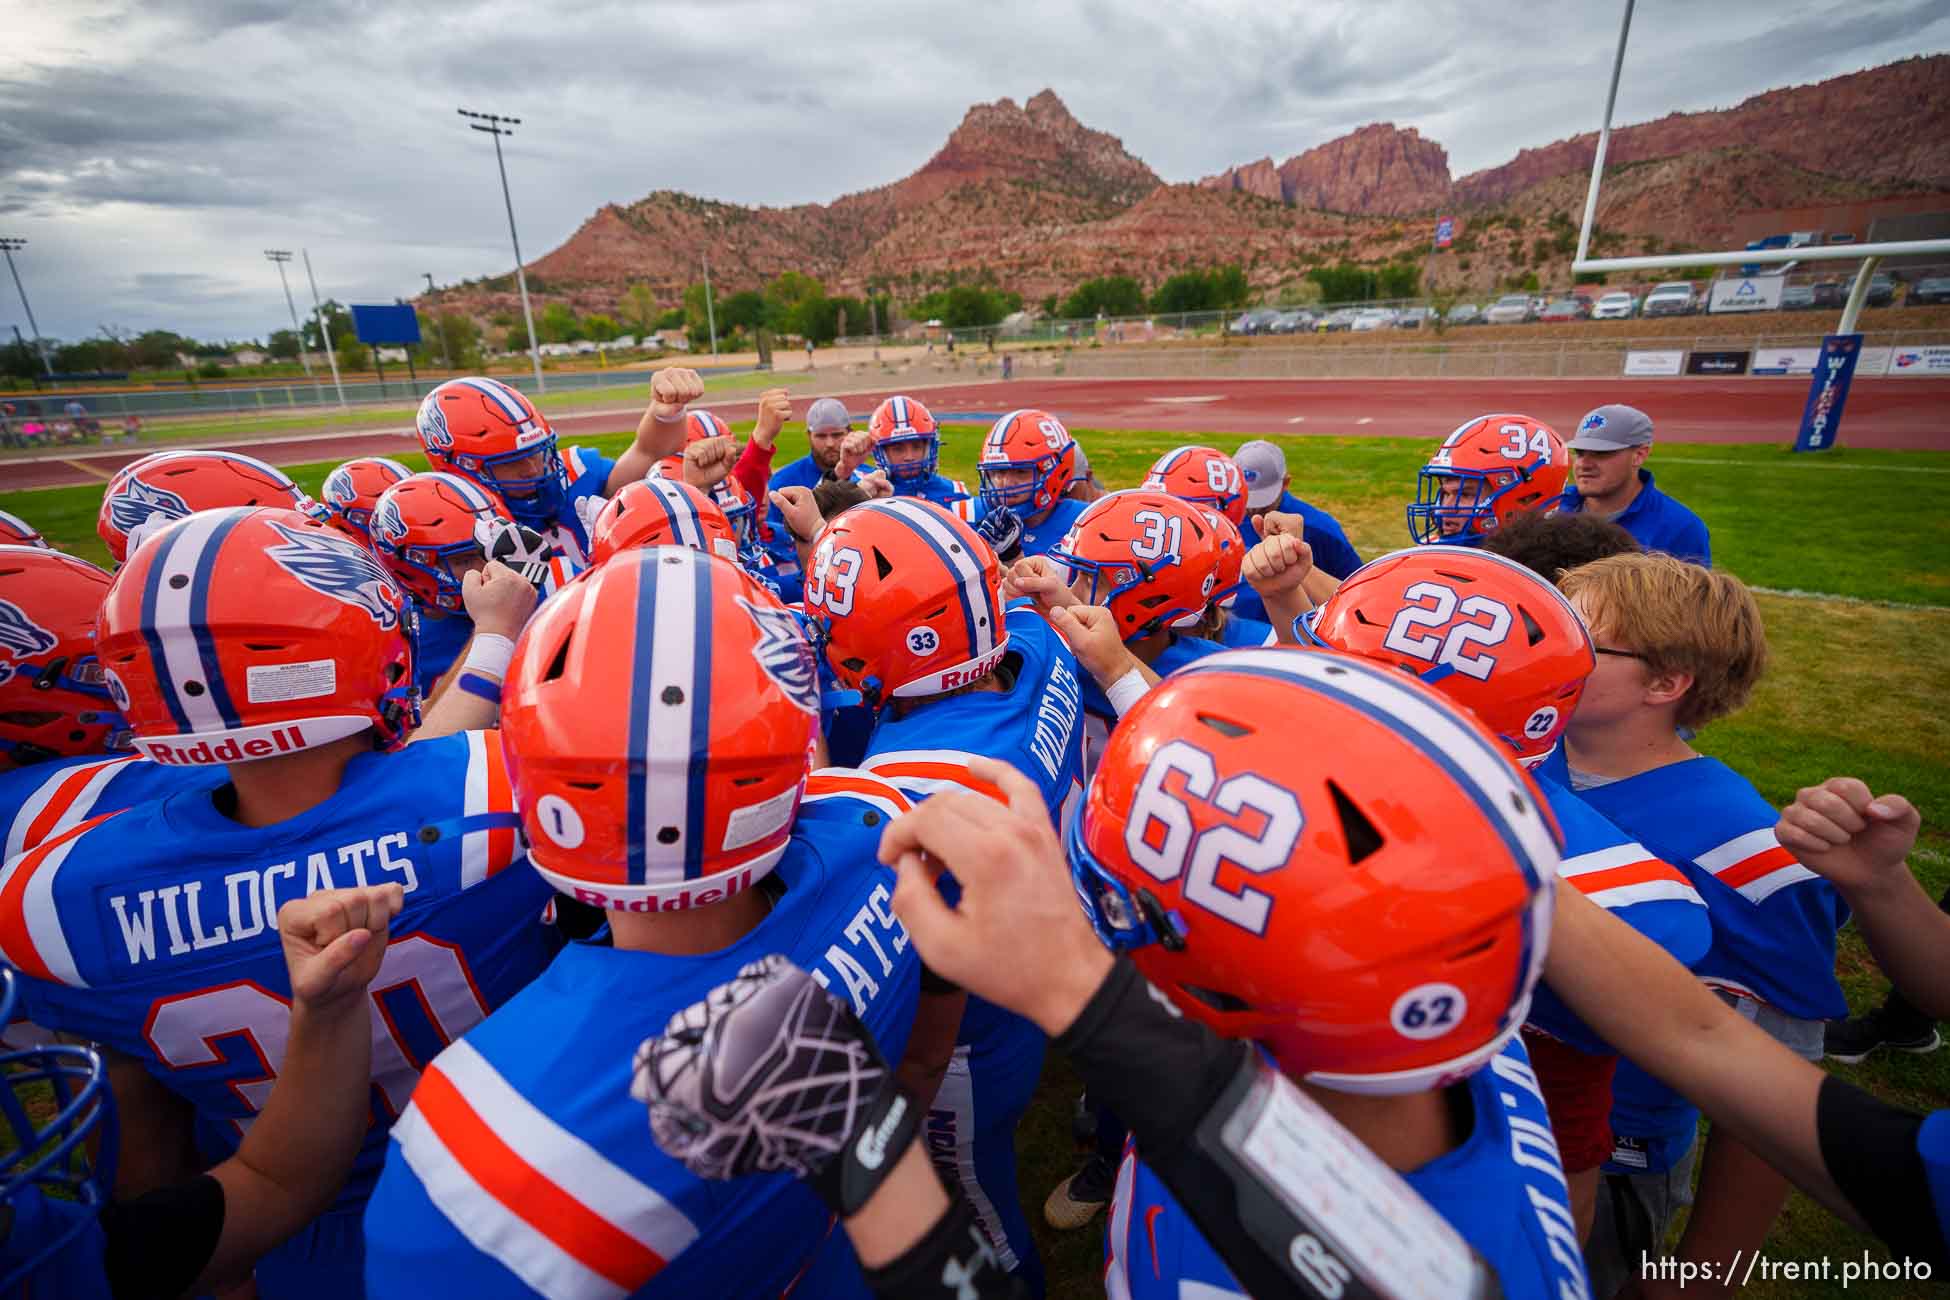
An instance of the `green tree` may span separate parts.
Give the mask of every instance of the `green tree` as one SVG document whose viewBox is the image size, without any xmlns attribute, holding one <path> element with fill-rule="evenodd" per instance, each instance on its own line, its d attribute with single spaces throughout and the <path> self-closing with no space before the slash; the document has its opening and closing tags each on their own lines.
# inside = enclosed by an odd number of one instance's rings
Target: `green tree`
<svg viewBox="0 0 1950 1300">
<path fill-rule="evenodd" d="M 557 302 L 545 305 L 536 326 L 539 342 L 550 343 L 564 343 L 576 341 L 584 337 L 583 329 L 573 309 L 565 304 Z"/>
<path fill-rule="evenodd" d="M 618 337 L 623 332 L 615 319 L 607 314 L 594 313 L 584 317 L 581 322 L 583 331 L 587 338 L 596 342 L 607 342 Z"/>
<path fill-rule="evenodd" d="M 299 334 L 292 330 L 276 330 L 270 334 L 265 350 L 271 357 L 282 360 L 298 360 L 301 349 L 301 342 Z"/>
<path fill-rule="evenodd" d="M 1372 270 L 1343 262 L 1335 265 L 1311 268 L 1307 273 L 1307 278 L 1320 286 L 1322 302 L 1337 303 L 1371 300 L 1376 294 L 1376 275 Z"/>
<path fill-rule="evenodd" d="M 660 313 L 654 291 L 646 282 L 638 281 L 631 284 L 618 302 L 617 315 L 640 339 L 656 328 Z"/>
<path fill-rule="evenodd" d="M 362 371 L 370 369 L 372 364 L 372 350 L 348 331 L 343 337 L 338 339 L 337 358 L 341 371 Z"/>
<path fill-rule="evenodd" d="M 24 341 L 10 340 L 0 346 L 0 373 L 18 380 L 30 380 L 44 373 L 40 358 L 31 344 Z"/>
<path fill-rule="evenodd" d="M 684 327 L 686 322 L 686 313 L 683 307 L 675 307 L 666 311 L 659 316 L 654 323 L 654 330 L 678 329 Z"/>
<path fill-rule="evenodd" d="M 1098 316 L 1130 316 L 1142 314 L 1145 309 L 1142 287 L 1135 278 L 1121 275 L 1093 278 L 1080 283 L 1062 303 L 1058 314 L 1067 319 L 1086 319 Z"/>
<path fill-rule="evenodd" d="M 743 290 L 716 301 L 717 317 L 720 330 L 742 329 L 751 330 L 767 324 L 768 304 L 765 295 L 753 290 Z"/>
<path fill-rule="evenodd" d="M 1020 308 L 1020 295 L 974 285 L 955 285 L 927 295 L 911 305 L 910 315 L 923 320 L 939 319 L 944 326 L 953 329 L 987 327 L 998 323 L 1009 313 Z"/>
<path fill-rule="evenodd" d="M 338 301 L 327 299 L 323 305 L 323 312 L 333 341 L 353 336 L 355 332 L 349 312 Z M 313 350 L 323 350 L 325 346 L 321 339 L 318 324 L 318 315 L 316 311 L 304 317 L 303 332 L 307 347 Z"/>
<path fill-rule="evenodd" d="M 1420 270 L 1413 262 L 1393 262 L 1381 267 L 1376 276 L 1377 296 L 1393 299 L 1417 297 L 1420 291 Z"/>
</svg>

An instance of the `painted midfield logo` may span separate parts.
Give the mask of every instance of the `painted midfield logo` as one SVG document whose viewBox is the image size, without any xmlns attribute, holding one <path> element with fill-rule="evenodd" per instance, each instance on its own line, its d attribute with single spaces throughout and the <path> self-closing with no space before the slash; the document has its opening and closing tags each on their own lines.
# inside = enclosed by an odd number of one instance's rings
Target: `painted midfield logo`
<svg viewBox="0 0 1950 1300">
<path fill-rule="evenodd" d="M 184 518 L 191 513 L 187 503 L 177 494 L 146 484 L 138 477 L 131 477 L 117 494 L 110 498 L 108 504 L 111 526 L 126 535 L 158 515 L 168 519 Z"/>
<path fill-rule="evenodd" d="M 267 548 L 266 554 L 313 591 L 365 610 L 384 629 L 391 629 L 399 620 L 400 597 L 381 566 L 353 543 L 317 533 L 299 532 L 273 522 L 268 525 L 288 543 Z"/>
<path fill-rule="evenodd" d="M 0 684 L 10 680 L 16 672 L 15 658 L 24 660 L 51 650 L 57 643 L 57 637 L 30 619 L 17 604 L 0 599 Z"/>
<path fill-rule="evenodd" d="M 818 713 L 819 692 L 814 654 L 795 617 L 783 609 L 770 609 L 751 603 L 741 596 L 734 598 L 753 620 L 761 636 L 760 642 L 754 649 L 754 657 L 765 672 L 797 706 L 809 713 Z"/>
</svg>

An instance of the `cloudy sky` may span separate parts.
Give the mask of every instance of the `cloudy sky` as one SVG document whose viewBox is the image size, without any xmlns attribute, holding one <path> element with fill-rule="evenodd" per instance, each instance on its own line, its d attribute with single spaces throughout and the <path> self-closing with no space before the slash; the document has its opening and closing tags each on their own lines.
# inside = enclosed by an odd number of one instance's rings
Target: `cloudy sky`
<svg viewBox="0 0 1950 1300">
<path fill-rule="evenodd" d="M 1615 0 L 1306 0 L 1197 0 L 1165 7 L 1117 0 L 844 0 L 581 0 L 544 19 L 548 6 L 504 0 L 306 0 L 0 0 L 0 233 L 30 240 L 18 263 L 43 332 L 68 339 L 114 328 L 172 328 L 203 337 L 261 336 L 288 319 L 266 247 L 309 248 L 324 296 L 386 302 L 425 284 L 505 271 L 512 263 L 490 142 L 454 114 L 460 105 L 525 117 L 507 155 L 527 258 L 559 245 L 596 206 L 667 187 L 752 204 L 821 201 L 898 178 L 927 160 L 972 103 L 1054 87 L 1083 123 L 1116 134 L 1166 180 L 1189 180 L 1265 154 L 1281 159 L 1369 121 L 1391 120 L 1443 143 L 1457 176 L 1598 123 L 1621 7 Z M 1732 104 L 1757 91 L 1950 48 L 1950 8 L 1935 0 L 1641 0 L 1620 96 L 1619 122 Z M 0 284 L 0 337 L 25 320 L 10 284 Z"/>
</svg>

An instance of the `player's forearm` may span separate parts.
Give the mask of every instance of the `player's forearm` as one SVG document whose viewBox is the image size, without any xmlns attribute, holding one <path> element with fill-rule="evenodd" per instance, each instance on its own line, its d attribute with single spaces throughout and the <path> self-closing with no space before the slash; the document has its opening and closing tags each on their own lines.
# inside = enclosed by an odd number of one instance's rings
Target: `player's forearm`
<svg viewBox="0 0 1950 1300">
<path fill-rule="evenodd" d="M 966 1007 L 967 994 L 958 988 L 930 991 L 924 984 L 917 1012 L 904 1055 L 896 1070 L 896 1077 L 901 1087 L 924 1106 L 928 1106 L 936 1095 L 952 1058 L 961 1020 Z"/>
<path fill-rule="evenodd" d="M 684 444 L 684 413 L 680 408 L 674 416 L 659 418 L 652 403 L 640 418 L 632 445 L 617 458 L 605 485 L 604 495 L 612 496 L 628 484 L 645 478 L 659 461 L 682 452 Z"/>
<path fill-rule="evenodd" d="M 1302 585 L 1306 596 L 1311 603 L 1307 608 L 1314 608 L 1323 604 L 1331 597 L 1341 584 L 1341 580 L 1316 566 L 1310 570 Z"/>
<path fill-rule="evenodd" d="M 321 1009 L 294 1001 L 286 1054 L 272 1093 L 235 1154 L 210 1172 L 223 1186 L 227 1210 L 217 1247 L 198 1282 L 205 1287 L 219 1287 L 243 1280 L 259 1257 L 326 1209 L 343 1184 L 358 1153 L 369 1119 L 371 1024 L 368 998 L 361 992 Z"/>
<path fill-rule="evenodd" d="M 1258 592 L 1267 612 L 1268 621 L 1273 625 L 1280 644 L 1302 644 L 1294 628 L 1296 620 L 1315 607 L 1304 592 L 1304 582 L 1302 588 L 1271 592 Z"/>
<path fill-rule="evenodd" d="M 1902 995 L 1932 1018 L 1950 1018 L 1950 966 L 1942 958 L 1950 949 L 1950 917 L 1923 890 L 1907 868 L 1878 882 L 1874 888 L 1842 891 L 1857 924 L 1878 964 Z"/>
</svg>

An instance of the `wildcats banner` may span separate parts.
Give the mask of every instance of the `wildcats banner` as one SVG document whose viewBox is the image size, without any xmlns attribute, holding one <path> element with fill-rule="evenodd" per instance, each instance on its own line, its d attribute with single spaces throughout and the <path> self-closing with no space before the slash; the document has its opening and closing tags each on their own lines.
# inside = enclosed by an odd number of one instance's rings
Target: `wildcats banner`
<svg viewBox="0 0 1950 1300">
<path fill-rule="evenodd" d="M 1854 371 L 1860 358 L 1862 334 L 1830 335 L 1825 338 L 1816 363 L 1809 393 L 1794 448 L 1797 452 L 1822 450 L 1834 445 Z"/>
<path fill-rule="evenodd" d="M 1455 225 L 1454 218 L 1445 217 L 1438 220 L 1435 228 L 1434 243 L 1437 249 L 1449 248 L 1453 242 Z"/>
</svg>

